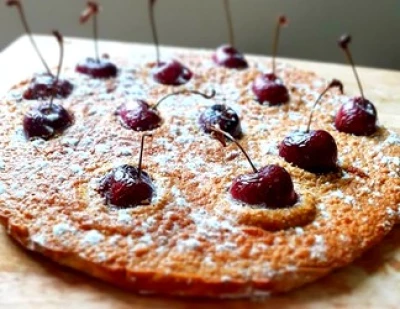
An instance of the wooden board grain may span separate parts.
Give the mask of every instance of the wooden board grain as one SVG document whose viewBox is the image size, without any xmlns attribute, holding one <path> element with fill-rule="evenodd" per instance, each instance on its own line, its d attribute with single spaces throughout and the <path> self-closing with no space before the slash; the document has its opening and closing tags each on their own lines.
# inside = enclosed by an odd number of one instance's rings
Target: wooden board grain
<svg viewBox="0 0 400 309">
<path fill-rule="evenodd" d="M 98 309 L 107 308 L 119 309 L 132 308 L 212 308 L 218 307 L 259 309 L 292 308 L 300 309 L 323 308 L 400 308 L 400 227 L 396 227 L 383 242 L 351 265 L 334 273 L 320 281 L 306 287 L 285 295 L 273 297 L 264 301 L 215 301 L 192 299 L 173 299 L 139 296 L 125 292 L 71 270 L 61 267 L 38 256 L 21 249 L 0 230 L 0 308 L 94 308 Z M 400 131 L 400 72 L 366 68 L 360 68 L 359 72 L 363 81 L 367 95 L 377 106 L 381 123 Z M 26 37 L 22 37 L 0 54 L 0 66 L 2 70 L 0 77 L 0 93 L 4 93 L 15 83 L 35 72 L 40 66 L 29 45 Z M 348 94 L 357 94 L 356 84 L 350 68 L 342 65 L 321 63 L 288 59 L 281 59 L 300 68 L 313 71 L 326 78 L 336 77 L 344 82 Z M 67 39 L 66 50 L 67 58 L 65 63 L 74 63 L 85 55 L 92 54 L 92 43 L 85 40 Z M 134 56 L 138 49 L 154 53 L 153 48 L 143 45 L 108 42 L 101 42 L 101 50 L 117 50 L 119 55 Z M 57 45 L 53 38 L 45 37 L 37 37 L 38 43 L 50 63 L 55 66 L 57 59 Z M 168 51 L 174 52 L 175 48 Z"/>
</svg>

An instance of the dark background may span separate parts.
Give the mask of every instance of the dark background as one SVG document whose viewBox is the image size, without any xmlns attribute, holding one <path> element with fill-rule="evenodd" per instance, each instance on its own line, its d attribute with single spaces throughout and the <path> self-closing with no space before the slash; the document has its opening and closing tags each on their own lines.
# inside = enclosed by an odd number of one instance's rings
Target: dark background
<svg viewBox="0 0 400 309">
<path fill-rule="evenodd" d="M 400 0 L 339 0 L 335 1 L 319 0 L 230 0 L 235 22 L 237 45 L 242 51 L 259 54 L 269 54 L 271 49 L 271 40 L 277 15 L 284 12 L 290 20 L 290 26 L 283 30 L 280 49 L 280 55 L 287 57 L 308 59 L 333 62 L 344 62 L 344 56 L 337 47 L 336 40 L 344 31 L 353 34 L 352 48 L 356 62 L 360 65 L 400 70 Z M 162 44 L 171 45 L 213 48 L 228 40 L 221 0 L 158 0 L 156 15 Z M 150 31 L 147 12 L 147 0 L 102 0 L 103 10 L 100 17 L 100 36 L 107 39 L 126 41 L 151 42 Z M 34 32 L 47 33 L 56 27 L 65 35 L 72 36 L 90 36 L 92 28 L 88 25 L 82 26 L 78 24 L 78 16 L 87 1 L 79 0 L 22 0 L 25 5 L 28 18 Z M 2 0 L 0 7 L 0 51 L 23 32 L 15 10 L 6 8 Z"/>
</svg>

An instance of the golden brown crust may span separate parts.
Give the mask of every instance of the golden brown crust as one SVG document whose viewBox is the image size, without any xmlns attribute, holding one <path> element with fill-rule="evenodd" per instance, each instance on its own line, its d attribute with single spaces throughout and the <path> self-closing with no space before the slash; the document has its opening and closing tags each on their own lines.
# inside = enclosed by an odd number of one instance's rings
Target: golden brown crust
<svg viewBox="0 0 400 309">
<path fill-rule="evenodd" d="M 136 164 L 140 134 L 121 127 L 113 112 L 125 99 L 142 98 L 152 103 L 174 88 L 154 84 L 149 77 L 149 59 L 144 55 L 130 61 L 118 60 L 121 71 L 117 80 L 91 81 L 67 69 L 66 76 L 74 81 L 76 88 L 73 95 L 62 103 L 75 114 L 75 124 L 61 136 L 48 142 L 27 142 L 20 137 L 22 115 L 33 103 L 19 100 L 24 84 L 19 85 L 2 100 L 0 120 L 7 134 L 0 139 L 0 157 L 3 169 L 0 181 L 0 217 L 9 234 L 28 249 L 37 251 L 58 262 L 132 291 L 173 295 L 221 297 L 246 297 L 286 291 L 315 280 L 335 269 L 349 263 L 385 236 L 400 217 L 399 166 L 400 146 L 398 136 L 382 127 L 371 137 L 357 137 L 337 132 L 332 126 L 332 114 L 347 97 L 328 94 L 316 112 L 313 127 L 328 130 L 338 142 L 340 166 L 357 168 L 369 177 L 347 172 L 318 176 L 291 166 L 276 155 L 277 145 L 289 131 L 305 124 L 313 101 L 326 82 L 313 74 L 284 66 L 279 66 L 279 74 L 292 90 L 290 105 L 275 107 L 262 106 L 253 101 L 249 87 L 251 82 L 260 72 L 268 69 L 268 61 L 260 58 L 250 59 L 251 68 L 240 72 L 214 68 L 207 53 L 191 52 L 176 56 L 196 72 L 193 81 L 181 88 L 194 88 L 206 91 L 213 87 L 219 92 L 215 100 L 208 101 L 197 97 L 183 96 L 170 99 L 159 108 L 165 123 L 154 132 L 153 142 L 146 147 L 144 163 L 146 171 L 153 177 L 158 192 L 154 205 L 126 210 L 111 209 L 104 205 L 95 188 L 98 179 L 113 166 L 123 163 Z M 301 200 L 290 212 L 254 209 L 239 204 L 231 200 L 227 190 L 232 179 L 239 174 L 249 172 L 247 163 L 231 143 L 225 149 L 198 129 L 197 121 L 200 111 L 216 102 L 226 103 L 240 114 L 244 130 L 242 143 L 259 167 L 273 162 L 282 165 L 290 172 Z M 304 217 L 295 215 L 300 208 Z"/>
</svg>

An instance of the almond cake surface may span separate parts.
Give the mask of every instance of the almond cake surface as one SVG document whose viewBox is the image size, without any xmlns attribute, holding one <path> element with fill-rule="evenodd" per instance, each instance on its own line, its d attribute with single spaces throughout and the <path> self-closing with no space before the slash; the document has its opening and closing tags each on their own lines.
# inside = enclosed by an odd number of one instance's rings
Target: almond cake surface
<svg viewBox="0 0 400 309">
<path fill-rule="evenodd" d="M 349 98 L 334 91 L 325 96 L 315 111 L 312 128 L 328 130 L 334 137 L 338 146 L 340 172 L 323 175 L 313 174 L 291 165 L 278 156 L 278 145 L 289 132 L 306 126 L 312 105 L 328 82 L 313 74 L 280 63 L 277 73 L 289 88 L 291 99 L 288 104 L 273 107 L 256 103 L 250 90 L 252 81 L 260 74 L 270 70 L 270 60 L 249 57 L 250 69 L 240 71 L 214 67 L 209 53 L 193 51 L 172 54 L 194 72 L 191 82 L 179 87 L 168 87 L 155 83 L 150 76 L 152 56 L 145 53 L 133 58 L 118 56 L 117 51 L 110 56 L 120 69 L 117 79 L 94 80 L 74 72 L 74 63 L 69 63 L 61 76 L 74 84 L 74 90 L 67 99 L 55 100 L 74 115 L 74 124 L 57 137 L 46 141 L 39 139 L 27 141 L 22 132 L 22 117 L 36 101 L 23 100 L 22 94 L 29 83 L 29 79 L 16 86 L 1 99 L 0 180 L 0 217 L 9 234 L 27 249 L 39 252 L 55 261 L 135 292 L 190 296 L 219 297 L 247 297 L 287 291 L 315 280 L 349 263 L 383 238 L 400 219 L 400 139 L 395 133 L 382 126 L 371 137 L 360 137 L 337 132 L 333 124 L 333 118 L 340 105 Z M 199 129 L 198 119 L 202 111 L 215 103 L 223 103 L 237 112 L 241 120 L 243 135 L 240 141 L 258 168 L 273 163 L 285 167 L 292 177 L 299 200 L 294 206 L 276 210 L 246 206 L 233 200 L 228 191 L 233 178 L 249 171 L 248 163 L 232 142 L 225 147 Z M 118 105 L 130 100 L 143 99 L 153 105 L 165 95 L 181 89 L 208 91 L 214 89 L 218 95 L 209 100 L 193 95 L 179 95 L 168 99 L 158 108 L 164 123 L 152 132 L 144 150 L 143 167 L 152 178 L 155 186 L 155 195 L 151 204 L 127 209 L 118 209 L 107 205 L 97 191 L 100 179 L 114 167 L 124 164 L 137 165 L 142 133 L 126 129 L 115 115 Z"/>
</svg>

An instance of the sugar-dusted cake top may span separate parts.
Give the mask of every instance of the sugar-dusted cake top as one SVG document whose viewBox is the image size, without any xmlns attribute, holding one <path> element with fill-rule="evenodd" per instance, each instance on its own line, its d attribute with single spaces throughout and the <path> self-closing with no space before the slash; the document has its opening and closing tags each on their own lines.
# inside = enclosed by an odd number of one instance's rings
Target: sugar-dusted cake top
<svg viewBox="0 0 400 309">
<path fill-rule="evenodd" d="M 382 126 L 371 137 L 360 137 L 338 132 L 333 125 L 333 116 L 348 97 L 335 91 L 326 94 L 315 110 L 312 128 L 327 130 L 334 138 L 338 147 L 339 172 L 317 175 L 289 164 L 278 155 L 279 144 L 290 131 L 306 127 L 312 104 L 328 83 L 314 74 L 279 64 L 276 71 L 290 90 L 290 103 L 277 106 L 260 105 L 254 98 L 250 87 L 255 78 L 270 69 L 268 60 L 248 57 L 250 68 L 241 72 L 215 67 L 208 53 L 192 51 L 174 54 L 195 73 L 186 85 L 176 88 L 160 85 L 151 78 L 151 57 L 147 54 L 119 55 L 117 51 L 110 51 L 112 59 L 120 69 L 115 79 L 97 80 L 75 73 L 71 63 L 61 74 L 75 86 L 69 98 L 53 100 L 73 114 L 74 122 L 60 135 L 47 141 L 39 139 L 27 141 L 22 131 L 22 118 L 35 102 L 22 99 L 27 83 L 18 84 L 1 100 L 2 110 L 0 117 L 3 129 L 0 145 L 2 175 L 0 181 L 0 214 L 10 234 L 28 248 L 40 252 L 62 263 L 135 291 L 208 296 L 247 296 L 288 290 L 314 280 L 336 268 L 347 264 L 383 237 L 399 219 L 399 159 L 400 151 L 399 136 Z M 232 199 L 228 191 L 232 181 L 238 175 L 251 172 L 248 163 L 233 143 L 228 143 L 226 149 L 201 129 L 198 119 L 204 110 L 218 103 L 227 105 L 239 115 L 243 134 L 240 141 L 258 168 L 277 163 L 290 173 L 299 198 L 295 206 L 278 209 L 268 209 L 245 205 Z M 155 194 L 151 204 L 132 208 L 120 209 L 107 205 L 98 191 L 99 182 L 112 168 L 126 164 L 136 166 L 140 148 L 141 133 L 126 128 L 115 113 L 120 105 L 138 99 L 154 104 L 162 97 L 178 89 L 189 89 L 207 92 L 214 89 L 217 95 L 211 99 L 190 95 L 181 95 L 168 98 L 158 109 L 163 124 L 154 130 L 144 149 L 143 167 L 151 177 L 155 188 Z"/>
</svg>

